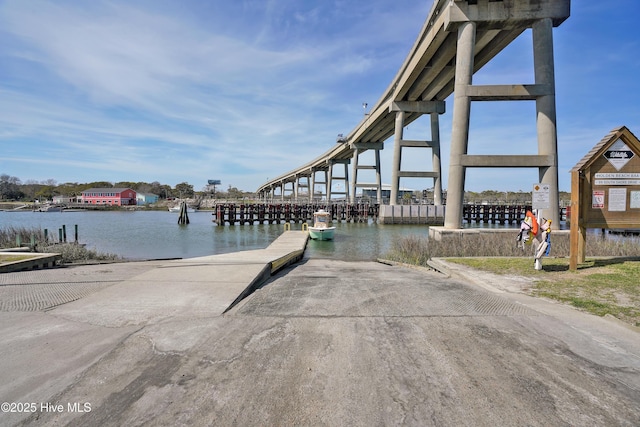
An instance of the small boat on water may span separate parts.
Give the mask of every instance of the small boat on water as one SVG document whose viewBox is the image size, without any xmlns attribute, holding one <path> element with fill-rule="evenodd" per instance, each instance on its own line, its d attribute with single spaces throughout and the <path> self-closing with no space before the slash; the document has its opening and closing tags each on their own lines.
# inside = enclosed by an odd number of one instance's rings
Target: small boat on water
<svg viewBox="0 0 640 427">
<path fill-rule="evenodd" d="M 41 212 L 61 212 L 63 211 L 63 207 L 58 205 L 53 205 L 47 204 L 41 206 L 34 211 Z"/>
<path fill-rule="evenodd" d="M 336 227 L 329 227 L 330 213 L 325 211 L 321 209 L 317 212 L 314 213 L 314 222 L 313 226 L 308 228 L 309 234 L 311 239 L 320 240 L 332 240 L 334 236 L 334 232 Z"/>
<path fill-rule="evenodd" d="M 179 206 L 170 207 L 168 208 L 169 212 L 178 213 L 180 213 L 180 206 L 178 205 Z M 192 213 L 196 211 L 195 208 L 189 207 L 188 205 L 187 209 L 187 213 Z"/>
</svg>

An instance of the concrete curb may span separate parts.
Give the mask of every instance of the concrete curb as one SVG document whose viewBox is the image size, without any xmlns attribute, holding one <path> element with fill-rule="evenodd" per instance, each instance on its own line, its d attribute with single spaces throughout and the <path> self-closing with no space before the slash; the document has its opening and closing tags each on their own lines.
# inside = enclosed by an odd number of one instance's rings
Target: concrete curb
<svg viewBox="0 0 640 427">
<path fill-rule="evenodd" d="M 308 240 L 308 236 L 302 245 L 302 249 L 294 250 L 267 263 L 261 271 L 238 296 L 223 312 L 222 314 L 227 313 L 239 303 L 258 289 L 277 272 L 288 266 L 296 263 L 303 258 Z M 287 240 L 287 235 L 283 234 L 280 239 L 280 242 L 277 241 L 273 243 L 267 249 L 276 247 L 282 245 L 282 240 Z M 294 236 L 294 234 L 290 234 L 290 236 Z"/>
<path fill-rule="evenodd" d="M 233 308 L 239 303 L 254 292 L 265 282 L 271 277 L 272 273 L 272 268 L 271 263 L 268 263 L 261 271 L 238 296 L 222 313 L 223 315 Z"/>
<path fill-rule="evenodd" d="M 44 253 L 24 252 L 10 251 L 5 254 L 13 256 L 29 256 L 29 258 L 21 260 L 8 262 L 0 265 L 0 273 L 14 272 L 28 270 L 35 270 L 55 267 L 58 262 L 62 259 L 62 255 L 57 253 Z"/>
<path fill-rule="evenodd" d="M 429 268 L 421 266 L 399 262 L 381 258 L 378 258 L 375 260 L 379 263 L 392 266 L 396 266 L 400 267 L 409 268 L 422 271 L 429 272 L 434 272 L 434 269 L 437 273 L 437 269 Z"/>
</svg>

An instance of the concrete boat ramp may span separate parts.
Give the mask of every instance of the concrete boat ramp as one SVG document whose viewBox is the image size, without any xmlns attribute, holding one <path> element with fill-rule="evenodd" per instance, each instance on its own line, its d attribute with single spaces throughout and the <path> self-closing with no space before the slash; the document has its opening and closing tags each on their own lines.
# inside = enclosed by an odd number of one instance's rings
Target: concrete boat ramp
<svg viewBox="0 0 640 427">
<path fill-rule="evenodd" d="M 0 287 L 0 425 L 65 425 L 92 426 L 151 425 L 326 426 L 415 425 L 423 426 L 568 425 L 640 425 L 640 341 L 637 329 L 520 293 L 525 284 L 502 277 L 482 275 L 483 288 L 473 282 L 474 273 L 444 275 L 437 272 L 376 263 L 304 258 L 293 269 L 285 266 L 301 258 L 308 238 L 304 232 L 287 232 L 266 249 L 182 260 L 106 264 L 0 274 Z M 238 303 L 238 297 L 252 287 L 260 289 Z"/>
</svg>

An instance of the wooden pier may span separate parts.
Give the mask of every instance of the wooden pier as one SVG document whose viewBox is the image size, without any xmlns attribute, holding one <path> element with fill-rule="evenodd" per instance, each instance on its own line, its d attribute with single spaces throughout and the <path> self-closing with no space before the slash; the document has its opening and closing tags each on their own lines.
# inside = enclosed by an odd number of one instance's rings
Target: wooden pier
<svg viewBox="0 0 640 427">
<path fill-rule="evenodd" d="M 520 224 L 524 219 L 527 211 L 532 209 L 530 205 L 494 205 L 472 204 L 467 204 L 463 206 L 463 220 L 469 224 L 478 224 L 482 223 L 489 224 Z"/>
<path fill-rule="evenodd" d="M 249 204 L 223 203 L 214 206 L 213 221 L 220 225 L 244 225 L 263 224 L 300 223 L 312 220 L 313 213 L 321 209 L 331 213 L 332 221 L 343 222 L 366 222 L 372 220 L 387 224 L 414 224 L 443 225 L 446 206 L 420 205 L 401 205 L 393 206 L 364 203 L 351 204 L 342 202 L 329 204 L 325 203 L 253 203 Z M 532 210 L 531 205 L 500 205 L 467 204 L 463 205 L 463 221 L 468 224 L 481 224 L 518 225 L 524 220 L 527 210 Z M 565 218 L 565 208 L 560 208 L 560 218 Z"/>
<path fill-rule="evenodd" d="M 463 206 L 463 219 L 466 223 L 473 224 L 485 223 L 486 224 L 519 224 L 524 220 L 527 210 L 532 211 L 532 205 L 480 205 L 468 204 Z M 559 217 L 562 221 L 567 219 L 567 207 L 559 207 Z"/>
<path fill-rule="evenodd" d="M 330 212 L 332 221 L 361 222 L 367 222 L 370 218 L 377 219 L 378 213 L 378 204 L 358 203 L 354 204 L 342 203 L 325 204 L 320 203 L 306 204 L 282 203 L 265 203 L 245 204 L 225 203 L 214 206 L 213 221 L 220 225 L 244 225 L 263 224 L 300 223 L 312 220 L 313 213 L 321 209 Z"/>
</svg>

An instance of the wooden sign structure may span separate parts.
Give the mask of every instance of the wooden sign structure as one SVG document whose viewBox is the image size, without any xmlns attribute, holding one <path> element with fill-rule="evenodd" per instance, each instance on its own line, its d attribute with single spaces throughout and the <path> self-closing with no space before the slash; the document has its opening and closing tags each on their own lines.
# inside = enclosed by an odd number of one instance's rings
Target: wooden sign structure
<svg viewBox="0 0 640 427">
<path fill-rule="evenodd" d="M 640 141 L 627 127 L 623 126 L 613 130 L 600 141 L 571 171 L 570 264 L 570 270 L 576 270 L 578 263 L 585 262 L 586 228 L 608 229 L 623 229 L 640 228 Z"/>
</svg>

